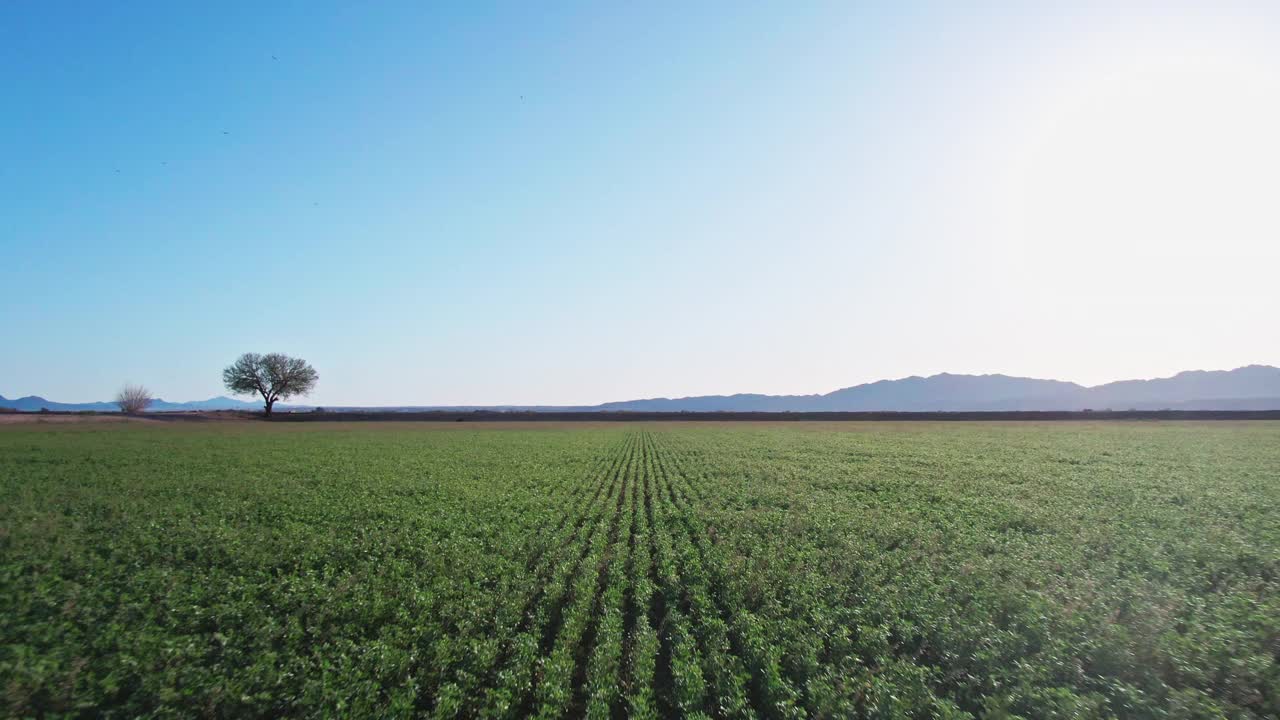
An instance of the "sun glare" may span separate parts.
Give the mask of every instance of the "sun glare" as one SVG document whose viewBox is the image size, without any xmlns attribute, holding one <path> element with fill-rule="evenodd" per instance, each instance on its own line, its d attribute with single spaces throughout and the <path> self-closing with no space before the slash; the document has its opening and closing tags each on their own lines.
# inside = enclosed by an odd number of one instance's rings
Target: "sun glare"
<svg viewBox="0 0 1280 720">
<path fill-rule="evenodd" d="M 1016 243 L 1030 263 L 1048 263 L 1067 271 L 1058 276 L 1065 282 L 1098 281 L 1175 283 L 1202 279 L 1206 273 L 1236 271 L 1244 264 L 1275 258 L 1280 226 L 1274 195 L 1280 184 L 1280 86 L 1270 68 L 1246 59 L 1196 56 L 1145 62 L 1105 71 L 1093 83 L 1060 99 L 1019 161 L 1011 207 Z"/>
</svg>

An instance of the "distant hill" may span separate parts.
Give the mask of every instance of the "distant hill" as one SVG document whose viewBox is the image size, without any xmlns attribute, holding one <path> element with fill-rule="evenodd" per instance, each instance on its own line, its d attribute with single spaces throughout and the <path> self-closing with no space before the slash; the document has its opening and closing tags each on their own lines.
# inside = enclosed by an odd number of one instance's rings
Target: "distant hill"
<svg viewBox="0 0 1280 720">
<path fill-rule="evenodd" d="M 994 375 L 964 375 L 946 374 L 879 381 L 845 388 L 821 395 L 771 395 L 745 394 L 648 399 L 606 403 L 592 409 L 619 411 L 726 411 L 737 412 L 764 411 L 783 412 L 848 411 L 932 411 L 1142 409 L 1280 409 L 1280 367 L 1253 365 L 1229 371 L 1188 371 L 1163 379 L 1120 381 L 1092 387 L 1061 381 Z"/>
<path fill-rule="evenodd" d="M 1280 367 L 1252 365 L 1228 371 L 1187 371 L 1168 378 L 1120 381 L 1089 387 L 1069 382 L 999 375 L 966 375 L 948 374 L 877 381 L 836 390 L 827 394 L 799 395 L 740 394 L 630 400 L 590 406 L 450 406 L 330 407 L 329 410 L 403 412 L 438 410 L 461 411 L 485 410 L 490 411 L 774 412 L 943 411 L 1094 410 L 1280 410 Z M 9 401 L 0 395 L 0 407 L 36 412 L 42 408 L 58 411 L 115 411 L 113 403 L 58 403 L 34 395 Z M 219 396 L 201 401 L 174 403 L 158 400 L 149 408 L 153 411 L 234 410 L 260 410 L 262 404 Z M 311 406 L 276 406 L 280 410 L 311 410 Z"/>
<path fill-rule="evenodd" d="M 1260 365 L 1252 365 L 1229 371 L 1186 371 L 1169 378 L 1149 380 L 1132 380 L 1109 383 L 1089 389 L 1086 396 L 1093 405 L 1116 408 L 1157 409 L 1175 404 L 1185 405 L 1211 403 L 1228 403 L 1255 402 L 1259 400 L 1280 398 L 1280 368 Z M 1280 406 L 1273 404 L 1268 409 L 1274 409 Z"/>
<path fill-rule="evenodd" d="M 52 401 L 34 395 L 10 400 L 0 395 L 0 407 L 24 411 L 38 411 L 42 409 L 65 412 L 91 411 L 108 412 L 117 411 L 115 404 L 111 402 L 68 403 Z M 218 396 L 206 400 L 183 402 L 169 402 L 157 399 L 148 407 L 148 411 L 188 411 L 211 410 L 254 410 L 262 408 L 260 403 L 242 401 L 222 396 Z"/>
</svg>

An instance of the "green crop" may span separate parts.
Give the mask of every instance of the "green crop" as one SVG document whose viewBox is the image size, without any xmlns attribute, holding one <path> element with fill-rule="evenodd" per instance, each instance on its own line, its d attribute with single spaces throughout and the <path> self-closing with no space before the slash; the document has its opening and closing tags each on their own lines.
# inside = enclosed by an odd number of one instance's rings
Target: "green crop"
<svg viewBox="0 0 1280 720">
<path fill-rule="evenodd" d="M 14 717 L 612 717 L 1267 718 L 1280 716 L 1280 423 L 671 423 L 574 425 L 288 424 L 211 422 L 144 425 L 12 426 L 0 429 L 0 711 Z"/>
</svg>

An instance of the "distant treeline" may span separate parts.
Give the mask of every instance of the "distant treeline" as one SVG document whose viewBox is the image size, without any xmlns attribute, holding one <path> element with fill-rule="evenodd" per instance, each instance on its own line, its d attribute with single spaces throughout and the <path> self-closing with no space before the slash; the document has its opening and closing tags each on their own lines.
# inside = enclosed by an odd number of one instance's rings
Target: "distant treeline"
<svg viewBox="0 0 1280 720">
<path fill-rule="evenodd" d="M 287 412 L 274 414 L 269 420 L 277 422 L 356 421 L 506 422 L 515 421 L 543 422 L 642 421 L 1067 421 L 1090 420 L 1280 420 L 1280 410 L 1256 411 L 1187 411 L 1173 410 L 1141 411 L 1137 410 L 1109 411 L 975 411 L 953 412 L 517 412 L 471 411 L 359 412 L 339 411 Z"/>
</svg>

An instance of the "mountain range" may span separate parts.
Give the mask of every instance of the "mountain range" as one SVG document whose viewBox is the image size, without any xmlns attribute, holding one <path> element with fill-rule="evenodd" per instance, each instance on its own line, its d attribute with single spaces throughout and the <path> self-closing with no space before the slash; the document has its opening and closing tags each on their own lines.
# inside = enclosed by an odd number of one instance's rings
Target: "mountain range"
<svg viewBox="0 0 1280 720">
<path fill-rule="evenodd" d="M 850 411 L 971 411 L 1127 409 L 1238 410 L 1280 409 L 1280 367 L 1252 365 L 1228 371 L 1187 371 L 1168 378 L 1120 381 L 1089 387 L 1070 382 L 998 375 L 960 375 L 944 373 L 927 377 L 916 376 L 857 385 L 818 395 L 770 395 L 748 394 L 663 398 L 606 403 L 592 409 L 619 411 L 764 411 L 783 412 Z"/>
<path fill-rule="evenodd" d="M 23 411 L 38 411 L 42 409 L 67 412 L 86 411 L 110 412 L 118 409 L 113 402 L 68 403 L 51 401 L 39 396 L 32 395 L 10 400 L 0 395 L 0 408 L 4 408 Z M 261 403 L 241 401 L 223 396 L 218 396 L 206 400 L 183 402 L 170 402 L 158 399 L 153 401 L 147 411 L 251 410 L 261 409 Z"/>
<path fill-rule="evenodd" d="M 1187 371 L 1168 378 L 1120 381 L 1089 387 L 1070 382 L 999 375 L 961 375 L 944 373 L 927 377 L 914 376 L 850 386 L 825 394 L 803 395 L 738 394 L 630 400 L 590 406 L 457 406 L 335 407 L 331 410 L 423 411 L 434 410 L 706 412 L 936 411 L 1125 410 L 1267 410 L 1280 409 L 1280 367 L 1252 365 L 1228 371 Z M 113 403 L 58 403 L 34 395 L 9 401 L 0 395 L 0 407 L 34 412 L 44 408 L 55 411 L 115 411 Z M 218 396 L 207 400 L 177 403 L 156 400 L 150 411 L 259 410 L 260 403 Z M 312 406 L 276 406 L 281 410 L 308 410 Z"/>
</svg>

